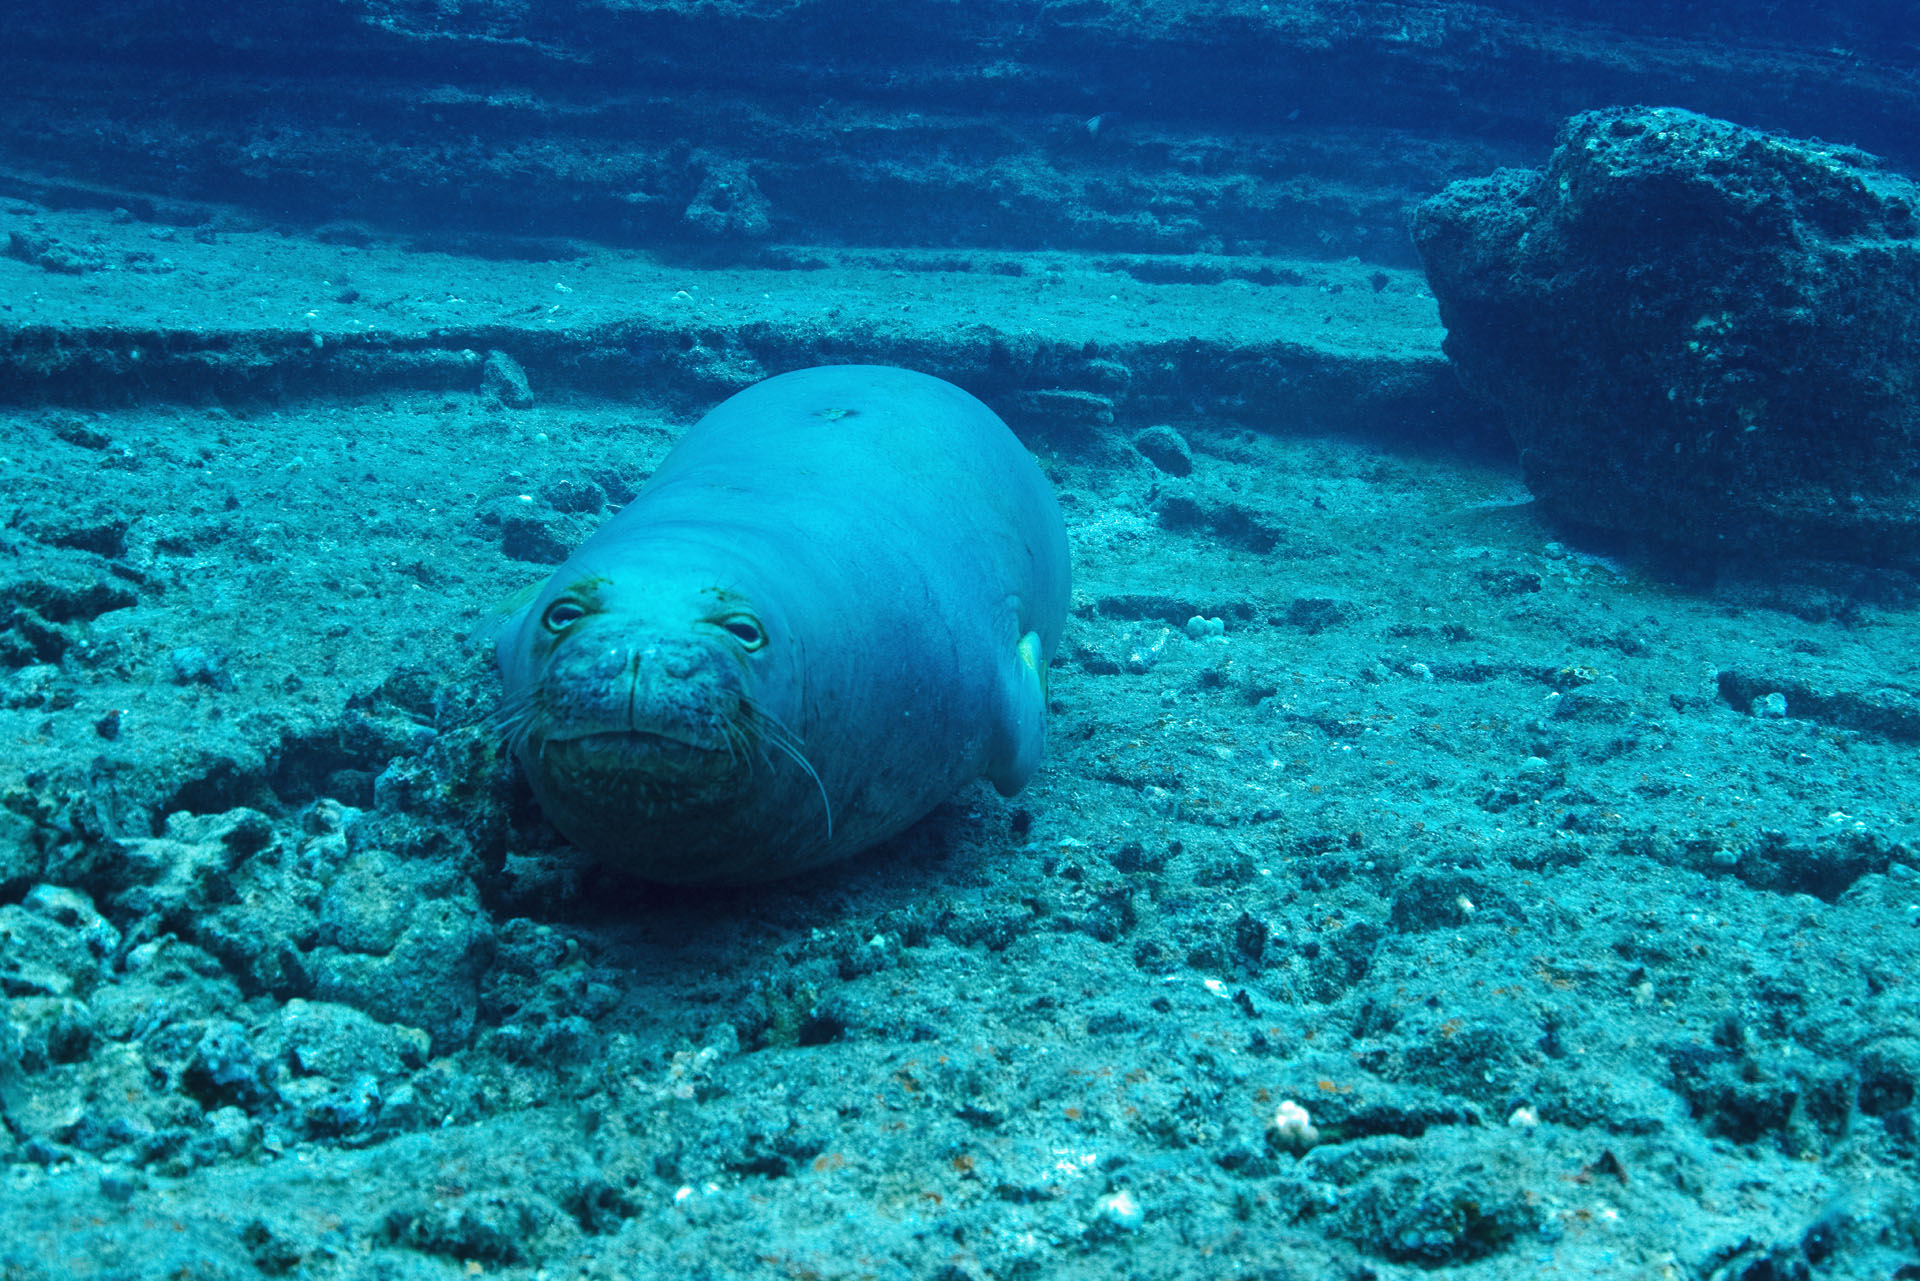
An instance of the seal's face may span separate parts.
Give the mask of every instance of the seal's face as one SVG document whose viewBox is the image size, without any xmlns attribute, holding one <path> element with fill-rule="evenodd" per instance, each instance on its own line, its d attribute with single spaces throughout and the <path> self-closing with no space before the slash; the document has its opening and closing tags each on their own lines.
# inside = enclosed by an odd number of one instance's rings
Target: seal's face
<svg viewBox="0 0 1920 1281">
<path fill-rule="evenodd" d="M 788 752 L 791 739 L 783 718 L 795 702 L 778 678 L 774 632 L 779 620 L 766 617 L 743 591 L 680 575 L 642 576 L 626 573 L 617 577 L 591 574 L 550 583 L 501 645 L 507 690 L 499 721 L 558 826 L 596 828 L 632 821 L 634 816 L 692 811 L 723 804 L 743 787 L 769 750 Z"/>
</svg>

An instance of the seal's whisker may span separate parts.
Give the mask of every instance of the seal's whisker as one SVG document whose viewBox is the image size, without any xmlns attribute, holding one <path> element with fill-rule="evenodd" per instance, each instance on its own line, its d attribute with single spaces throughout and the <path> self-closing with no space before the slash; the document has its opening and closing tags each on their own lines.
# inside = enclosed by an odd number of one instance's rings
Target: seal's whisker
<svg viewBox="0 0 1920 1281">
<path fill-rule="evenodd" d="M 826 815 L 827 840 L 832 840 L 832 817 L 831 802 L 824 785 L 817 772 L 802 752 L 803 740 L 782 720 L 757 700 L 743 692 L 740 696 L 741 702 L 753 714 L 762 744 L 772 746 L 794 761 L 814 782 L 821 796 Z"/>
<path fill-rule="evenodd" d="M 516 754 L 522 753 L 533 739 L 535 729 L 544 719 L 542 692 L 536 687 L 508 693 L 488 716 L 486 722 L 492 732 L 499 735 L 509 749 Z"/>
<path fill-rule="evenodd" d="M 831 804 L 824 785 L 816 771 L 794 745 L 780 737 L 770 737 L 769 741 L 779 750 L 792 759 L 814 782 L 821 796 L 826 814 L 826 834 L 828 841 L 832 840 L 832 819 Z"/>
<path fill-rule="evenodd" d="M 779 717 L 766 710 L 765 706 L 743 692 L 740 696 L 742 704 L 753 714 L 755 737 L 758 743 L 760 758 L 770 769 L 774 766 L 766 748 L 770 745 L 783 746 L 790 756 L 795 754 L 804 744 L 797 734 L 793 733 Z"/>
<path fill-rule="evenodd" d="M 530 694 L 516 694 L 505 697 L 485 718 L 485 724 L 495 732 L 505 734 L 510 733 L 514 722 L 524 714 L 531 700 Z"/>
<path fill-rule="evenodd" d="M 536 716 L 535 699 L 529 692 L 505 700 L 487 718 L 488 729 L 500 738 L 511 751 L 518 753 L 527 745 Z"/>
<path fill-rule="evenodd" d="M 729 720 L 724 725 L 724 732 L 728 740 L 730 755 L 735 761 L 744 761 L 750 777 L 754 771 L 755 753 L 750 749 L 753 745 L 753 737 L 747 729 Z M 738 754 L 734 756 L 734 748 L 737 743 Z M 765 759 L 764 749 L 760 754 L 761 758 Z"/>
<path fill-rule="evenodd" d="M 787 740 L 797 745 L 804 745 L 803 740 L 780 718 L 771 712 L 758 700 L 743 692 L 740 696 L 742 704 L 752 712 L 757 720 L 771 727 Z"/>
</svg>

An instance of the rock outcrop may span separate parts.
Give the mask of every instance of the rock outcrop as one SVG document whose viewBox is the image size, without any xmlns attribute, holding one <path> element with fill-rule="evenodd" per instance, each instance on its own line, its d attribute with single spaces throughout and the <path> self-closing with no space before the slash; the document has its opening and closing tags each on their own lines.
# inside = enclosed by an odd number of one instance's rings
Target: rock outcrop
<svg viewBox="0 0 1920 1281">
<path fill-rule="evenodd" d="M 1466 382 L 1503 411 L 1534 494 L 1557 518 L 1711 555 L 1915 562 L 1920 547 L 1920 187 L 1871 156 L 1847 147 L 1786 138 L 1676 109 L 1639 107 L 1579 114 L 1567 124 L 1547 166 L 1455 183 L 1415 211 L 1414 234 L 1447 328 L 1446 350 Z"/>
</svg>

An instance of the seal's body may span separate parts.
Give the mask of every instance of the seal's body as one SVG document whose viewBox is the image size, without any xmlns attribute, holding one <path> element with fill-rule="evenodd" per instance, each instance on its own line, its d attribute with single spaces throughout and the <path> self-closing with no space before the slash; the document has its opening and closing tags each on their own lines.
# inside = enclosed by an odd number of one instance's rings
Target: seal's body
<svg viewBox="0 0 1920 1281">
<path fill-rule="evenodd" d="M 749 387 L 711 411 L 671 451 L 635 500 L 581 546 L 524 609 L 507 619 L 496 643 L 506 691 L 500 718 L 548 819 L 571 841 L 608 862 L 655 881 L 735 883 L 771 879 L 849 856 L 905 829 L 969 780 L 984 774 L 1007 796 L 1021 789 L 1044 753 L 1045 666 L 1061 639 L 1070 585 L 1064 520 L 1046 478 L 1007 427 L 974 397 L 932 376 L 881 366 L 834 366 L 792 372 Z"/>
</svg>

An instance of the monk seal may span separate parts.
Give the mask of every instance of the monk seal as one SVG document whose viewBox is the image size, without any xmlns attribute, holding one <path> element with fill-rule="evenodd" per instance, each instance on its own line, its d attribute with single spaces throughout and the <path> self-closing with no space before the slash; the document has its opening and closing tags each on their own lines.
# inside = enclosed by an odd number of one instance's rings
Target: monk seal
<svg viewBox="0 0 1920 1281">
<path fill-rule="evenodd" d="M 804 369 L 762 381 L 724 401 L 686 432 L 632 502 L 589 538 L 502 627 L 495 645 L 505 688 L 499 720 L 546 816 L 571 842 L 608 863 L 659 883 L 744 883 L 774 879 L 850 856 L 904 830 L 970 780 L 985 775 L 1004 796 L 1019 792 L 1043 758 L 1047 664 L 1062 639 L 1071 573 L 1064 521 L 1050 484 L 1011 430 L 980 401 L 944 380 L 900 368 L 852 365 Z"/>
</svg>

